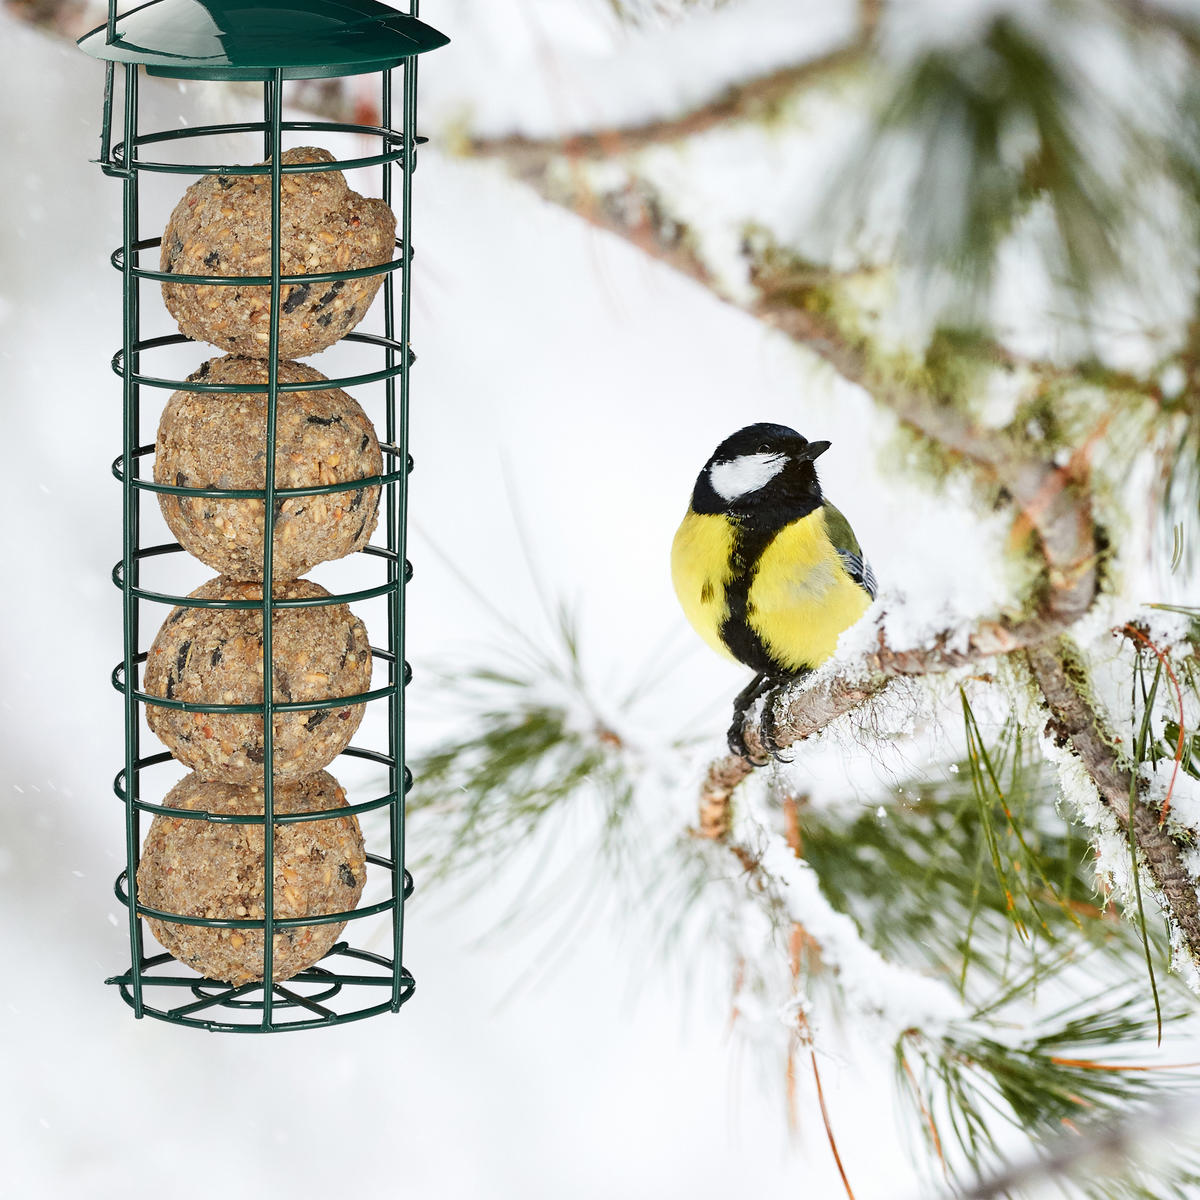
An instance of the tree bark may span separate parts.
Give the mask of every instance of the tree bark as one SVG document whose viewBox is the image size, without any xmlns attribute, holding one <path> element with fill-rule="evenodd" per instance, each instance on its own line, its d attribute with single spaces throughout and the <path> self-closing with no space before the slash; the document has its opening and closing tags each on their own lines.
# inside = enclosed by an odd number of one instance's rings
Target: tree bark
<svg viewBox="0 0 1200 1200">
<path fill-rule="evenodd" d="M 1200 962 L 1200 907 L 1196 883 L 1182 861 L 1182 847 L 1160 822 L 1159 815 L 1139 794 L 1129 769 L 1115 749 L 1113 739 L 1088 696 L 1082 670 L 1064 638 L 1032 645 L 1024 654 L 1052 716 L 1051 733 L 1067 739 L 1095 785 L 1100 798 L 1127 837 L 1132 818 L 1133 835 L 1142 863 L 1163 898 L 1174 925 L 1178 928 L 1194 961 Z"/>
</svg>

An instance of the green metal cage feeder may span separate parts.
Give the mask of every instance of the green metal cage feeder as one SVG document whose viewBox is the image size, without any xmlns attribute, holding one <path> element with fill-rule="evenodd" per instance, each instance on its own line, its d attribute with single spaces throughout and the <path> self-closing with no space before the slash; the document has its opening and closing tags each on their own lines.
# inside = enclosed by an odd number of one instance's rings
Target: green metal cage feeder
<svg viewBox="0 0 1200 1200">
<path fill-rule="evenodd" d="M 116 894 L 128 910 L 130 969 L 109 980 L 138 1016 L 217 1031 L 262 1032 L 321 1027 L 397 1010 L 413 993 L 414 981 L 402 964 L 404 902 L 413 886 L 404 864 L 405 795 L 412 783 L 404 752 L 404 689 L 411 675 L 404 653 L 408 476 L 413 464 L 408 449 L 411 205 L 416 146 L 417 55 L 447 43 L 447 38 L 418 19 L 418 0 L 404 13 L 372 0 L 152 0 L 120 17 L 112 0 L 107 22 L 80 39 L 81 49 L 106 63 L 100 166 L 123 183 L 124 239 L 111 258 L 123 282 L 123 343 L 111 364 L 123 383 L 123 450 L 112 466 L 123 490 L 123 554 L 112 575 L 123 596 L 124 654 L 112 675 L 124 699 L 125 761 L 113 785 L 126 814 L 126 864 L 116 881 Z M 279 379 L 281 288 L 294 284 L 335 283 L 381 274 L 383 334 L 353 331 L 343 336 L 368 369 L 321 382 L 320 389 L 384 388 L 383 473 L 353 481 L 355 487 L 380 487 L 380 527 L 363 551 L 380 582 L 315 600 L 274 598 L 272 559 L 278 505 L 288 498 L 346 491 L 347 481 L 296 489 L 275 486 L 277 396 L 315 387 Z M 329 811 L 275 814 L 273 770 L 264 768 L 262 815 L 236 816 L 170 808 L 147 800 L 146 776 L 173 760 L 170 752 L 143 753 L 140 723 L 143 705 L 159 705 L 189 713 L 251 713 L 262 717 L 264 763 L 274 764 L 273 714 L 362 703 L 387 706 L 386 746 L 349 745 L 341 754 L 386 772 L 386 791 Z M 386 897 L 345 912 L 276 919 L 274 887 L 263 886 L 263 918 L 213 919 L 161 911 L 140 902 L 137 884 L 144 813 L 262 826 L 264 880 L 275 880 L 276 828 L 298 820 L 318 820 L 378 811 L 387 816 L 387 846 L 366 844 L 367 876 L 386 883 Z M 272 657 L 272 615 L 276 610 L 378 599 L 387 607 L 386 644 L 372 646 L 373 659 L 386 667 L 386 682 L 359 694 L 318 701 L 278 702 L 265 685 L 258 704 L 194 704 L 150 694 L 140 676 L 149 654 L 142 642 L 144 613 L 184 609 L 261 609 L 264 677 Z M 259 276 L 185 275 L 154 269 L 145 258 L 163 239 L 142 237 L 139 188 L 144 174 L 271 177 L 270 273 Z M 155 482 L 147 468 L 156 450 L 140 438 L 143 392 L 266 393 L 265 486 L 259 489 L 190 488 Z M 263 524 L 262 600 L 205 600 L 143 586 L 146 560 L 184 552 L 180 543 L 143 544 L 142 504 L 156 494 L 261 501 Z M 142 283 L 167 283 L 270 288 L 270 329 L 267 382 L 260 385 L 168 377 L 152 365 L 160 352 L 193 343 L 184 333 L 142 337 Z M 354 270 L 291 275 L 281 273 L 281 194 L 284 175 L 378 167 L 383 201 L 399 200 L 397 235 L 390 262 Z M 263 120 L 143 132 L 139 125 L 139 67 L 151 75 L 190 80 L 251 81 L 262 85 Z M 231 984 L 192 974 L 168 954 L 145 954 L 143 922 L 147 916 L 182 925 L 262 931 L 262 972 L 258 982 Z M 369 74 L 380 75 L 379 125 L 283 120 L 285 82 Z M 320 961 L 279 983 L 273 969 L 275 937 L 293 927 L 346 922 L 346 935 L 362 927 L 362 918 L 390 915 L 390 955 L 355 947 L 352 936 L 337 942 Z M 264 163 L 159 162 L 164 144 L 185 151 L 197 139 L 261 132 Z M 299 133 L 358 134 L 379 152 L 332 162 L 283 163 L 283 135 Z M 118 73 L 123 75 L 123 127 L 114 141 L 113 118 Z M 393 70 L 401 74 L 402 124 L 393 128 Z"/>
</svg>

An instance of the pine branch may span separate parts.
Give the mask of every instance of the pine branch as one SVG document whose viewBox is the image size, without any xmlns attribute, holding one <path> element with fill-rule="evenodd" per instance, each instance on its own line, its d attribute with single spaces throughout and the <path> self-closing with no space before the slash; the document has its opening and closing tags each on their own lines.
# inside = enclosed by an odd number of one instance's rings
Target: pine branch
<svg viewBox="0 0 1200 1200">
<path fill-rule="evenodd" d="M 546 171 L 555 160 L 605 160 L 658 145 L 680 141 L 733 122 L 761 119 L 801 89 L 861 61 L 873 37 L 879 6 L 867 0 L 861 6 L 859 29 L 853 41 L 819 57 L 785 66 L 728 86 L 698 106 L 677 116 L 547 138 L 535 138 L 517 134 L 470 138 L 462 149 L 471 155 L 501 159 L 518 176 L 526 179 Z"/>
<path fill-rule="evenodd" d="M 1130 929 L 1095 906 L 1072 898 L 1091 894 L 1089 868 L 1066 822 L 1059 825 L 1044 802 L 1049 782 L 1043 760 L 1023 754 L 1015 724 L 1009 744 L 1003 738 L 989 751 L 990 770 L 1013 774 L 1011 788 L 985 816 L 969 798 L 964 766 L 943 785 L 923 784 L 916 802 L 892 808 L 886 819 L 782 801 L 786 835 L 773 831 L 742 803 L 736 817 L 712 808 L 703 836 L 732 855 L 740 868 L 734 878 L 715 867 L 735 895 L 764 907 L 775 933 L 770 945 L 777 961 L 764 965 L 761 933 L 738 945 L 738 994 L 755 994 L 745 977 L 757 975 L 770 1012 L 809 1035 L 810 1002 L 817 979 L 836 983 L 838 1010 L 895 1023 L 897 1079 L 949 1180 L 1000 1169 L 1005 1146 L 995 1127 L 1006 1121 L 1055 1154 L 1059 1128 L 1128 1113 L 1196 1080 L 1150 1048 L 1158 1018 L 1141 981 L 1129 978 Z M 1013 857 L 1013 868 L 1047 884 L 1046 893 L 1028 897 L 1028 919 L 1048 953 L 1039 953 L 1033 939 L 1004 936 L 1011 918 L 1005 877 L 971 881 L 967 865 L 982 843 L 980 822 L 1009 820 L 1010 801 L 1019 816 L 1044 822 L 1011 837 L 1001 854 Z M 1169 1163 L 1107 1173 L 1101 1186 L 1079 1182 L 1079 1194 L 1094 1200 L 1132 1200 L 1187 1195 L 1198 1179 L 1194 1156 L 1180 1154 Z M 941 1001 L 947 989 L 922 973 L 932 968 L 945 981 L 958 976 L 961 963 L 979 968 L 970 978 L 990 983 L 986 1001 L 955 1013 Z M 1174 1024 L 1192 1015 L 1192 999 L 1180 983 L 1164 997 L 1164 1021 Z M 835 922 L 848 916 L 856 923 L 867 954 L 844 935 Z M 783 958 L 790 962 L 791 1000 L 780 1006 Z M 1074 997 L 1063 1009 L 1046 1013 L 1047 998 Z M 760 929 L 735 915 L 734 929 Z M 964 935 L 965 908 L 976 906 Z M 1016 794 L 1028 785 L 1028 806 Z"/>
<path fill-rule="evenodd" d="M 417 782 L 409 808 L 415 816 L 431 810 L 439 815 L 440 843 L 428 868 L 437 879 L 452 874 L 463 880 L 476 870 L 492 873 L 498 862 L 544 833 L 550 823 L 572 809 L 587 808 L 597 823 L 597 845 L 613 859 L 621 856 L 623 829 L 633 804 L 637 766 L 625 742 L 600 715 L 582 669 L 578 626 L 567 605 L 558 605 L 550 635 L 539 642 L 512 625 L 517 645 L 494 666 L 452 671 L 448 683 L 461 729 L 412 763 Z"/>
<path fill-rule="evenodd" d="M 939 1030 L 962 1009 L 949 982 L 933 978 L 923 970 L 893 962 L 861 936 L 854 919 L 829 901 L 813 868 L 801 857 L 801 838 L 797 827 L 785 836 L 774 831 L 766 821 L 743 805 L 723 830 L 693 831 L 693 836 L 726 850 L 741 866 L 738 891 L 746 893 L 770 914 L 773 924 L 788 931 L 793 983 L 800 974 L 800 945 L 808 946 L 808 959 L 818 962 L 821 971 L 835 978 L 844 1004 L 865 1017 L 884 1020 L 898 1032 L 908 1028 Z M 712 873 L 719 878 L 723 873 L 718 867 Z"/>
<path fill-rule="evenodd" d="M 1108 1119 L 1133 1120 L 1158 1098 L 1195 1087 L 1194 1064 L 1161 1064 L 1144 1046 L 1156 1023 L 1155 1011 L 1138 985 L 1079 992 L 1084 979 L 1075 979 L 1073 991 L 1078 998 L 1059 1011 L 1039 1018 L 1004 1008 L 976 1014 L 985 1019 L 953 1023 L 933 1038 L 912 1030 L 897 1043 L 898 1080 L 924 1108 L 932 1135 L 940 1115 L 975 1175 L 999 1171 L 1004 1155 L 995 1127 L 998 1118 L 1019 1127 L 1037 1147 L 1049 1142 L 1053 1160 L 1062 1126 L 1077 1131 L 1077 1122 L 1090 1121 L 1094 1129 Z M 1159 1165 L 1138 1179 L 1129 1158 L 1109 1165 L 1099 1189 L 1078 1177 L 1079 1161 L 1073 1163 L 1077 1195 L 1112 1200 L 1119 1198 L 1192 1194 L 1175 1189 L 1180 1184 L 1195 1184 L 1197 1165 L 1195 1155 L 1182 1148 L 1172 1163 Z M 1190 1015 L 1190 999 L 1176 997 L 1166 1016 L 1174 1024 Z M 1008 1185 L 1033 1183 L 1038 1173 L 1021 1171 L 1008 1178 Z M 910 1054 L 920 1063 L 922 1082 L 907 1059 Z M 953 1158 L 946 1161 L 952 1178 L 961 1174 Z M 985 1190 L 982 1195 L 1022 1193 Z"/>
<path fill-rule="evenodd" d="M 1191 1146 L 1200 1116 L 1195 1102 L 1161 1103 L 1110 1121 L 1094 1123 L 1057 1140 L 1049 1150 L 1016 1165 L 1005 1168 L 961 1193 L 961 1200 L 991 1200 L 1023 1193 L 1027 1189 L 1053 1180 L 1076 1181 L 1085 1171 L 1099 1170 L 1104 1190 L 1094 1194 L 1113 1200 L 1119 1195 L 1161 1200 L 1165 1194 L 1161 1180 L 1143 1191 L 1135 1182 L 1118 1192 L 1112 1177 L 1112 1165 L 1125 1168 L 1146 1151 L 1147 1143 L 1161 1142 L 1174 1159 L 1180 1146 Z M 1182 1183 L 1189 1191 L 1171 1189 L 1175 1197 L 1192 1194 L 1190 1189 L 1197 1181 L 1193 1163 L 1191 1173 L 1185 1165 Z"/>
<path fill-rule="evenodd" d="M 1041 691 L 1052 718 L 1047 731 L 1069 743 L 1095 785 L 1100 798 L 1124 834 L 1129 835 L 1131 806 L 1134 837 L 1142 862 L 1159 891 L 1193 961 L 1200 962 L 1200 908 L 1196 884 L 1182 860 L 1182 846 L 1160 822 L 1157 810 L 1137 794 L 1132 776 L 1088 693 L 1083 667 L 1065 639 L 1030 646 L 1024 655 Z"/>
</svg>

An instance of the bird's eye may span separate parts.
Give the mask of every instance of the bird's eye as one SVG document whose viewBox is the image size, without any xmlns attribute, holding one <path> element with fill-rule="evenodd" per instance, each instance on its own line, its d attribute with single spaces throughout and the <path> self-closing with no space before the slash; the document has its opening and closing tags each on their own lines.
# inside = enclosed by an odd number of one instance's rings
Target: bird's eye
<svg viewBox="0 0 1200 1200">
<path fill-rule="evenodd" d="M 769 453 L 771 449 L 769 444 L 764 442 L 758 446 L 757 453 Z"/>
</svg>

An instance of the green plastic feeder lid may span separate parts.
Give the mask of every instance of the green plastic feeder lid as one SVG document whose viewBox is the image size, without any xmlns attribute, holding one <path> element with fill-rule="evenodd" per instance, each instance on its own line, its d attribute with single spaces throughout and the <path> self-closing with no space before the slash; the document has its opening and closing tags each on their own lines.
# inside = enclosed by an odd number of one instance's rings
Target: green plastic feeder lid
<svg viewBox="0 0 1200 1200">
<path fill-rule="evenodd" d="M 375 0 L 153 0 L 116 19 L 116 40 L 109 43 L 105 23 L 78 40 L 81 48 L 95 58 L 145 66 L 148 74 L 191 79 L 264 80 L 281 68 L 285 79 L 336 77 L 391 69 L 407 58 L 448 44 L 448 37 L 419 20 Z"/>
</svg>

